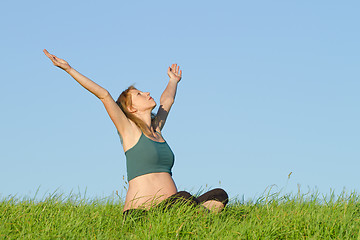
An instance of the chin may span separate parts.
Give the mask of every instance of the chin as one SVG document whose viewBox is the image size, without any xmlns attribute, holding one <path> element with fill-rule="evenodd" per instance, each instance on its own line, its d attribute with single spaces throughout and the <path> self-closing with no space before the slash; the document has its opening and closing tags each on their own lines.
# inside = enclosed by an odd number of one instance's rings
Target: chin
<svg viewBox="0 0 360 240">
<path fill-rule="evenodd" d="M 153 106 L 152 110 L 158 105 L 154 102 L 154 106 Z"/>
</svg>

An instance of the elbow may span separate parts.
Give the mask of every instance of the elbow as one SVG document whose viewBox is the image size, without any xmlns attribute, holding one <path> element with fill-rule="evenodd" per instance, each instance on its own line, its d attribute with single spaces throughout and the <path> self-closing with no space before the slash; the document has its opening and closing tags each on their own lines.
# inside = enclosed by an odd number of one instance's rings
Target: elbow
<svg viewBox="0 0 360 240">
<path fill-rule="evenodd" d="M 99 94 L 98 98 L 101 100 L 103 100 L 109 97 L 110 96 L 111 96 L 109 92 L 106 90 L 105 90 L 100 94 Z"/>
<path fill-rule="evenodd" d="M 173 105 L 174 101 L 174 98 L 171 98 L 167 97 L 167 98 L 162 97 L 161 99 L 160 97 L 160 104 L 163 105 L 171 105 L 169 106 Z"/>
<path fill-rule="evenodd" d="M 171 104 L 171 105 L 173 104 L 175 99 L 175 95 L 172 95 L 163 93 L 160 98 L 160 103 L 163 104 L 161 103 Z"/>
</svg>

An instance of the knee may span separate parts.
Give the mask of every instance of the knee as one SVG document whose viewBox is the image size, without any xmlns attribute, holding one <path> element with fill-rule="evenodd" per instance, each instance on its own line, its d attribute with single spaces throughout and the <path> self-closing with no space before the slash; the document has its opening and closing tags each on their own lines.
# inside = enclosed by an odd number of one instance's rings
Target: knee
<svg viewBox="0 0 360 240">
<path fill-rule="evenodd" d="M 199 202 L 197 198 L 192 195 L 188 192 L 184 191 L 179 191 L 181 192 L 176 193 L 176 197 L 182 199 L 184 199 L 188 201 L 192 204 L 196 205 L 200 203 Z"/>
<path fill-rule="evenodd" d="M 214 188 L 214 194 L 215 194 L 214 198 L 216 198 L 213 200 L 217 200 L 223 203 L 224 205 L 224 206 L 228 203 L 229 199 L 228 195 L 225 190 L 224 190 L 220 188 L 216 188 L 215 190 Z"/>
<path fill-rule="evenodd" d="M 199 202 L 197 198 L 192 195 L 188 192 L 184 191 L 180 191 L 170 197 L 169 196 L 168 202 L 172 204 L 176 203 L 177 202 L 184 202 L 188 204 L 189 205 L 194 205 L 194 206 L 199 204 Z"/>
<path fill-rule="evenodd" d="M 216 188 L 204 194 L 198 198 L 200 202 L 205 202 L 211 200 L 219 201 L 220 202 L 224 204 L 224 207 L 228 202 L 228 195 L 225 190 L 224 190 L 220 188 Z"/>
<path fill-rule="evenodd" d="M 179 191 L 181 192 L 177 192 L 174 196 L 178 197 L 182 197 L 186 199 L 192 198 L 193 197 L 189 192 L 183 191 Z"/>
</svg>

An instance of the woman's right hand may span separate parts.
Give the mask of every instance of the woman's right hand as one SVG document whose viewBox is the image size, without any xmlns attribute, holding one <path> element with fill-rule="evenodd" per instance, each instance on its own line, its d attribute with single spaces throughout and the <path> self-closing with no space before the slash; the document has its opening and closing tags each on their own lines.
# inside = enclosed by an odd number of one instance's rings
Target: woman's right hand
<svg viewBox="0 0 360 240">
<path fill-rule="evenodd" d="M 48 58 L 52 61 L 54 65 L 66 71 L 70 70 L 71 68 L 71 66 L 64 60 L 59 58 L 54 55 L 50 54 L 45 48 L 43 51 Z"/>
</svg>

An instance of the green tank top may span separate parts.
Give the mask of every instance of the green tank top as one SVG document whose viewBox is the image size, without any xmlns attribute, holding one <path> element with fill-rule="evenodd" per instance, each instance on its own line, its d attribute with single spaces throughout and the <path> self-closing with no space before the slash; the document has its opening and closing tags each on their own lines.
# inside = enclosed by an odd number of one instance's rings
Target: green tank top
<svg viewBox="0 0 360 240">
<path fill-rule="evenodd" d="M 172 175 L 171 170 L 174 164 L 174 155 L 172 151 L 166 142 L 157 142 L 152 140 L 147 137 L 142 133 L 136 145 L 125 152 L 126 157 L 127 173 L 127 177 L 128 181 L 129 181 L 138 176 L 150 173 L 162 172 L 166 172 Z"/>
</svg>

